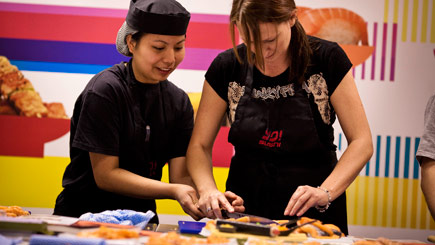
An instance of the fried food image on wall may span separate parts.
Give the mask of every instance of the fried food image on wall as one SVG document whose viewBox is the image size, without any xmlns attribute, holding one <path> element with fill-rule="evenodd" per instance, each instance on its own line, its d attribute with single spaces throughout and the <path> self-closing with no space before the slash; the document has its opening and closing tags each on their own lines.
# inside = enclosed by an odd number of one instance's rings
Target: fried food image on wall
<svg viewBox="0 0 435 245">
<path fill-rule="evenodd" d="M 331 41 L 336 42 L 340 44 L 357 45 L 360 43 L 363 45 L 368 45 L 367 27 L 363 18 L 357 14 L 349 10 L 342 8 L 330 8 L 308 9 L 303 7 L 299 7 L 304 11 L 299 11 L 298 15 L 298 19 L 304 28 L 307 34 Z"/>
<path fill-rule="evenodd" d="M 68 118 L 65 112 L 65 110 L 62 104 L 57 102 L 51 103 L 44 103 L 39 94 L 35 90 L 30 81 L 24 77 L 24 76 L 18 68 L 10 63 L 8 59 L 4 56 L 0 56 L 0 115 L 17 115 L 29 117 L 36 117 L 41 118 L 45 117 L 52 118 Z"/>
</svg>

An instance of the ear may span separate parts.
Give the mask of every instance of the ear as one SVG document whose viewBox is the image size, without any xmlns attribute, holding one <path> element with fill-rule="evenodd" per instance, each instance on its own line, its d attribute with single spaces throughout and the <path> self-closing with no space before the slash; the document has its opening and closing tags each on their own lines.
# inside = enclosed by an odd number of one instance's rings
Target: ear
<svg viewBox="0 0 435 245">
<path fill-rule="evenodd" d="M 291 14 L 291 16 L 289 20 L 290 27 L 293 27 L 295 25 L 297 18 L 297 14 L 298 10 L 296 9 L 294 9 Z"/>
<path fill-rule="evenodd" d="M 132 39 L 132 35 L 130 34 L 126 36 L 126 41 L 129 51 L 129 52 L 133 54 L 133 51 L 136 45 L 136 44 L 135 40 Z"/>
</svg>

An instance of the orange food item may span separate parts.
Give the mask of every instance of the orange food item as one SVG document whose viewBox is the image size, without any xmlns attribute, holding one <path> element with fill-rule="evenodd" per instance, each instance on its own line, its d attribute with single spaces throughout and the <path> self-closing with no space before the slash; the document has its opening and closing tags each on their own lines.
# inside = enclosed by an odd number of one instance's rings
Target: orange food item
<svg viewBox="0 0 435 245">
<path fill-rule="evenodd" d="M 6 213 L 6 216 L 12 217 L 25 216 L 30 215 L 30 213 L 29 212 L 22 209 L 21 207 L 17 206 L 0 206 L 0 210 Z"/>
<path fill-rule="evenodd" d="M 297 231 L 303 233 L 305 233 L 314 238 L 325 239 L 337 239 L 344 236 L 344 235 L 337 226 L 336 226 L 332 224 L 323 224 L 318 220 L 316 220 L 316 221 L 310 224 L 304 225 L 298 228 Z M 315 220 L 307 217 L 303 217 L 298 221 L 298 225 L 301 225 L 310 222 Z"/>
<path fill-rule="evenodd" d="M 43 102 L 40 96 L 35 90 L 32 84 L 22 73 L 16 66 L 10 64 L 9 60 L 4 56 L 0 56 L 0 100 L 3 102 L 0 105 L 0 115 L 17 115 L 31 117 L 68 118 L 61 103 L 43 103 Z"/>
<path fill-rule="evenodd" d="M 307 34 L 342 44 L 347 44 L 356 45 L 360 42 L 364 45 L 368 45 L 368 39 L 366 23 L 363 18 L 354 12 L 343 8 L 321 8 L 317 9 L 310 9 L 302 11 L 298 14 L 298 19 L 304 28 Z"/>
<path fill-rule="evenodd" d="M 94 231 L 83 231 L 78 233 L 77 236 L 81 237 L 92 238 L 114 239 L 121 239 L 136 238 L 140 237 L 138 231 L 126 229 L 121 229 L 109 228 L 105 226 L 100 226 L 100 228 Z"/>
<path fill-rule="evenodd" d="M 62 118 L 67 119 L 68 117 L 63 106 L 63 104 L 55 102 L 51 103 L 43 103 L 46 108 L 47 108 L 48 112 L 48 113 L 47 117 L 52 118 Z"/>
<path fill-rule="evenodd" d="M 156 235 L 149 237 L 149 239 L 147 243 L 149 245 L 177 245 L 200 244 L 217 244 L 228 243 L 229 241 L 227 238 L 219 237 L 212 235 L 205 239 L 193 237 L 183 237 L 177 233 L 175 232 L 168 232 L 168 233 L 160 235 Z"/>
<path fill-rule="evenodd" d="M 19 115 L 23 116 L 32 117 L 46 117 L 48 114 L 48 110 L 43 104 L 42 100 L 38 93 L 32 90 L 21 90 L 14 92 L 10 95 L 9 99 L 13 104 L 15 108 L 19 111 Z"/>
</svg>

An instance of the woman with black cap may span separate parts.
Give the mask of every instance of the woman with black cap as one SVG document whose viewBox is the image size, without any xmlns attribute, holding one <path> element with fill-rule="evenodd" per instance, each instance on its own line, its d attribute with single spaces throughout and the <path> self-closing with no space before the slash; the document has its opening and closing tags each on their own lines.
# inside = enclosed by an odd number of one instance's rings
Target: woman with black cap
<svg viewBox="0 0 435 245">
<path fill-rule="evenodd" d="M 76 101 L 71 124 L 70 152 L 71 160 L 65 171 L 62 184 L 64 189 L 57 198 L 54 214 L 77 217 L 87 212 L 96 213 L 107 210 L 126 209 L 145 212 L 149 210 L 156 212 L 155 199 L 176 199 L 186 213 L 196 220 L 204 216 L 197 207 L 197 194 L 185 166 L 185 154 L 193 127 L 193 109 L 187 94 L 166 79 L 185 57 L 185 46 L 186 32 L 191 14 L 175 0 L 131 0 L 126 20 L 118 32 L 116 47 L 121 54 L 132 57 L 128 63 L 123 62 L 101 72 L 92 78 Z M 162 168 L 168 162 L 170 183 L 161 182 Z M 151 222 L 159 223 L 156 215 Z"/>
</svg>

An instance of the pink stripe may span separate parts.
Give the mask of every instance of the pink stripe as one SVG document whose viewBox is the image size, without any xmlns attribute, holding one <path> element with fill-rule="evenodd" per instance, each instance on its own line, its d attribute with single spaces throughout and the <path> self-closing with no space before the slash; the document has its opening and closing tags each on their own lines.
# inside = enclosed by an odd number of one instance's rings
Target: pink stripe
<svg viewBox="0 0 435 245">
<path fill-rule="evenodd" d="M 383 37 L 382 48 L 381 65 L 381 81 L 384 81 L 385 77 L 385 67 L 386 55 L 386 51 L 387 35 L 388 23 L 384 23 L 383 28 Z"/>
<path fill-rule="evenodd" d="M 212 23 L 229 23 L 229 16 L 227 15 L 219 15 L 201 14 L 191 14 L 191 22 L 195 22 Z"/>
<path fill-rule="evenodd" d="M 361 69 L 362 67 L 361 79 L 364 80 L 365 78 L 365 62 L 366 64 L 365 60 L 362 64 L 362 65 Z"/>
<path fill-rule="evenodd" d="M 395 71 L 396 53 L 397 35 L 397 23 L 394 23 L 393 25 L 392 42 L 391 60 L 390 77 L 390 81 L 394 81 L 395 75 Z"/>
<path fill-rule="evenodd" d="M 50 14 L 71 15 L 91 16 L 114 17 L 121 17 L 125 18 L 126 14 L 127 14 L 127 10 L 121 9 L 111 9 L 97 8 L 75 7 L 71 7 L 48 5 L 25 4 L 7 3 L 0 3 L 0 7 L 1 11 L 19 12 L 36 13 Z"/>
<path fill-rule="evenodd" d="M 125 18 L 127 14 L 127 9 L 116 9 L 94 8 L 80 7 L 66 6 L 44 5 L 31 4 L 13 3 L 8 3 L 0 2 L 0 11 L 18 12 L 35 13 L 48 14 L 71 15 L 105 17 L 118 17 Z M 229 23 L 229 16 L 227 15 L 194 14 L 191 14 L 191 22 L 218 23 Z"/>
<path fill-rule="evenodd" d="M 207 70 L 211 63 L 218 54 L 224 50 L 215 49 L 195 48 L 186 48 L 186 59 L 183 60 L 178 67 L 179 68 L 183 69 L 202 70 Z"/>
<path fill-rule="evenodd" d="M 372 56 L 371 76 L 371 80 L 374 80 L 375 78 L 375 70 L 376 54 L 377 46 L 376 48 L 377 42 L 377 23 L 374 23 L 373 40 L 373 46 L 374 48 Z"/>
</svg>

